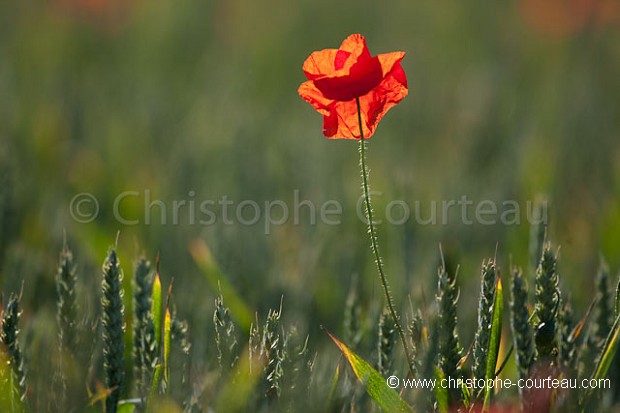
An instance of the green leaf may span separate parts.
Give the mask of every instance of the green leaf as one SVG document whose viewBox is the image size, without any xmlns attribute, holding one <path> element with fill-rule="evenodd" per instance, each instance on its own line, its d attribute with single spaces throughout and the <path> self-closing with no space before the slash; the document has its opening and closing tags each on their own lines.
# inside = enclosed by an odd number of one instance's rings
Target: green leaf
<svg viewBox="0 0 620 413">
<path fill-rule="evenodd" d="M 388 386 L 385 379 L 369 364 L 329 332 L 325 330 L 328 335 L 341 351 L 349 363 L 354 373 L 364 386 L 371 397 L 381 408 L 384 412 L 413 412 L 413 408 L 405 402 L 396 391 Z"/>
<path fill-rule="evenodd" d="M 489 340 L 489 346 L 487 354 L 487 361 L 485 379 L 486 379 L 483 409 L 483 411 L 488 411 L 490 403 L 491 396 L 493 392 L 493 388 L 488 385 L 491 381 L 495 379 L 495 371 L 499 354 L 502 330 L 503 313 L 504 307 L 503 290 L 501 280 L 498 276 L 494 303 L 493 304 L 493 315 L 491 328 L 491 332 Z"/>
<path fill-rule="evenodd" d="M 620 316 L 618 316 L 615 321 L 611 330 L 605 342 L 602 354 L 592 377 L 594 379 L 600 379 L 605 378 L 618 348 L 620 341 Z"/>
<path fill-rule="evenodd" d="M 616 288 L 615 307 L 615 314 L 616 318 L 619 314 L 620 316 L 620 278 L 619 280 Z"/>
<path fill-rule="evenodd" d="M 250 353 L 249 348 L 246 348 L 221 390 L 217 395 L 214 411 L 228 413 L 244 412 L 248 411 L 248 402 L 256 390 L 256 386 L 261 382 L 262 374 L 264 367 L 264 358 L 254 357 L 250 358 Z"/>
<path fill-rule="evenodd" d="M 167 308 L 165 313 L 164 326 L 163 351 L 164 378 L 165 383 L 169 383 L 169 362 L 171 343 L 171 316 L 169 308 Z"/>
<path fill-rule="evenodd" d="M 122 403 L 120 401 L 117 409 L 117 413 L 132 413 L 135 411 L 135 407 L 134 404 L 130 403 Z"/>
<path fill-rule="evenodd" d="M 0 342 L 0 412 L 9 412 L 22 413 L 26 411 L 25 407 L 19 398 L 16 390 L 15 375 L 11 368 L 8 354 L 7 354 L 4 346 Z M 0 308 L 0 320 L 2 317 L 2 311 Z"/>
<path fill-rule="evenodd" d="M 151 309 L 151 313 L 153 317 L 153 321 L 155 333 L 155 341 L 159 349 L 161 336 L 162 318 L 162 287 L 158 268 L 153 282 L 152 293 Z M 159 257 L 158 260 L 159 263 Z"/>
<path fill-rule="evenodd" d="M 620 315 L 618 315 L 615 320 L 613 325 L 607 337 L 600 357 L 596 367 L 592 375 L 592 379 L 597 380 L 604 379 L 607 374 L 618 348 L 620 341 Z M 590 389 L 585 394 L 582 412 L 585 412 L 585 406 L 587 406 L 587 402 L 594 390 Z"/>
<path fill-rule="evenodd" d="M 440 413 L 449 413 L 449 397 L 448 388 L 445 386 L 435 386 L 434 389 L 435 396 L 437 403 L 437 407 Z M 442 383 L 442 381 L 445 377 L 443 371 L 439 367 L 435 366 L 434 369 L 435 375 L 435 379 L 437 383 Z"/>
<path fill-rule="evenodd" d="M 328 400 L 326 402 L 325 411 L 329 411 L 335 397 L 339 379 L 340 375 L 340 362 L 339 360 L 334 373 L 332 377 L 329 394 L 326 400 Z"/>
<path fill-rule="evenodd" d="M 151 413 L 153 410 L 153 406 L 154 400 L 157 396 L 158 390 L 160 384 L 163 367 L 163 364 L 157 364 L 153 372 L 153 377 L 149 394 L 146 404 L 146 409 L 147 413 Z"/>
<path fill-rule="evenodd" d="M 230 311 L 231 316 L 239 325 L 242 330 L 249 331 L 253 319 L 252 312 L 220 269 L 217 263 L 213 257 L 210 250 L 204 241 L 197 239 L 190 244 L 190 252 L 194 260 L 204 274 L 208 282 L 216 293 L 220 293 L 225 298 Z"/>
</svg>

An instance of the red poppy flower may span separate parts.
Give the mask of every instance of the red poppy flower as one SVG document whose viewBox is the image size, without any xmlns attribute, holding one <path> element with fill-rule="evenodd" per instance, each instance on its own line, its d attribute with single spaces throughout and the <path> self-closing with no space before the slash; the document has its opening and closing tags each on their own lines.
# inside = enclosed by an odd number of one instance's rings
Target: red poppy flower
<svg viewBox="0 0 620 413">
<path fill-rule="evenodd" d="M 400 64 L 405 52 L 395 52 L 371 56 L 363 36 L 355 33 L 343 41 L 339 49 L 327 49 L 313 52 L 304 62 L 303 70 L 308 80 L 300 86 L 298 92 L 302 98 L 312 105 L 324 118 L 323 134 L 329 139 L 360 139 L 360 132 L 356 99 L 360 101 L 364 139 L 371 138 L 378 123 L 388 110 L 402 100 L 408 93 L 406 76 Z"/>
</svg>

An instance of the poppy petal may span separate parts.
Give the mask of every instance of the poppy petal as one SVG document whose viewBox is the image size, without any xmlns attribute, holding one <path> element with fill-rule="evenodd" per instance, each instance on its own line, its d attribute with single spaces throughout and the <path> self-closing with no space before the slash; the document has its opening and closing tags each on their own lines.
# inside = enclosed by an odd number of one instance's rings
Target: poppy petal
<svg viewBox="0 0 620 413">
<path fill-rule="evenodd" d="M 351 61 L 355 62 L 360 59 L 367 59 L 371 58 L 364 36 L 357 34 L 353 34 L 346 38 L 342 43 L 339 49 L 345 51 L 350 52 L 352 56 Z"/>
<path fill-rule="evenodd" d="M 304 63 L 303 70 L 309 80 L 301 85 L 298 91 L 301 97 L 308 102 L 323 115 L 323 134 L 330 139 L 361 139 L 358 115 L 358 106 L 356 100 L 359 99 L 362 131 L 365 139 L 370 138 L 374 133 L 379 122 L 389 109 L 401 101 L 408 93 L 406 76 L 400 63 L 405 56 L 405 52 L 395 52 L 371 56 L 363 36 L 358 34 L 350 36 L 343 41 L 339 49 L 327 49 L 312 53 Z"/>
<path fill-rule="evenodd" d="M 400 63 L 405 56 L 405 52 L 394 52 L 390 53 L 376 55 L 378 60 L 381 66 L 382 70 L 384 76 L 390 73 L 396 66 L 400 67 Z M 405 87 L 407 87 L 406 77 L 401 66 L 400 71 L 402 72 L 402 76 L 401 80 Z"/>
<path fill-rule="evenodd" d="M 302 69 L 308 79 L 311 80 L 330 74 L 334 73 L 334 63 L 340 51 L 337 49 L 325 49 L 323 50 L 313 52 L 304 62 Z M 341 55 L 340 59 L 342 59 Z"/>
<path fill-rule="evenodd" d="M 332 99 L 327 99 L 315 85 L 313 81 L 307 81 L 302 83 L 298 89 L 299 96 L 309 103 L 318 111 L 322 114 L 327 115 L 331 112 L 329 108 L 333 101 Z"/>
<path fill-rule="evenodd" d="M 360 60 L 351 66 L 335 73 L 335 75 L 318 78 L 314 80 L 316 86 L 327 97 L 334 100 L 347 101 L 363 95 L 367 93 L 379 84 L 383 76 L 381 64 L 377 58 L 371 58 Z"/>
</svg>

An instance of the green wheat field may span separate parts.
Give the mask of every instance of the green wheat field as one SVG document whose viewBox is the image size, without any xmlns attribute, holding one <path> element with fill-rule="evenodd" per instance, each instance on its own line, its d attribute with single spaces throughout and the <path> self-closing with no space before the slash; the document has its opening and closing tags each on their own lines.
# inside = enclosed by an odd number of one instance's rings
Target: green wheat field
<svg viewBox="0 0 620 413">
<path fill-rule="evenodd" d="M 620 4 L 615 0 L 513 0 L 505 2 L 341 1 L 205 1 L 35 0 L 0 3 L 0 413 L 359 412 L 620 412 L 620 155 Z M 299 97 L 296 89 L 306 80 L 301 64 L 314 51 L 336 47 L 351 33 L 363 33 L 372 54 L 405 51 L 402 65 L 408 81 L 408 96 L 385 116 L 365 148 L 378 242 L 392 301 L 387 301 L 371 247 L 361 186 L 357 141 L 324 139 L 321 116 Z M 499 380 L 532 384 L 528 388 L 498 385 Z M 442 379 L 467 385 L 441 387 Z"/>
</svg>

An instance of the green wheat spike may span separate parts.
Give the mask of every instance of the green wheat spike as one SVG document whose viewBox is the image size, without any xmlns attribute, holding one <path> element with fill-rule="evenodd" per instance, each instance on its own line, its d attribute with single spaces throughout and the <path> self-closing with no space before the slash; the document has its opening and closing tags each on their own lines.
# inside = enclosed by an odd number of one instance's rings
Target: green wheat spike
<svg viewBox="0 0 620 413">
<path fill-rule="evenodd" d="M 419 377 L 420 372 L 422 369 L 422 365 L 423 361 L 421 356 L 423 344 L 423 336 L 425 327 L 420 310 L 414 313 L 408 325 L 408 333 L 410 337 L 411 348 L 412 352 L 411 353 L 414 360 L 413 364 L 415 377 Z"/>
<path fill-rule="evenodd" d="M 150 356 L 153 350 L 147 337 L 150 322 L 152 327 L 152 317 L 150 317 L 151 305 L 152 274 L 150 263 L 143 257 L 136 262 L 134 269 L 133 290 L 133 308 L 134 312 L 133 323 L 133 349 L 134 377 L 139 394 L 143 397 L 148 385 L 148 380 L 150 369 L 146 367 L 151 367 L 152 361 Z"/>
<path fill-rule="evenodd" d="M 67 389 L 68 383 L 65 374 L 65 355 L 74 354 L 78 347 L 77 338 L 77 316 L 78 312 L 77 303 L 76 285 L 77 281 L 76 270 L 76 266 L 74 262 L 72 253 L 69 249 L 65 240 L 60 254 L 59 263 L 56 275 L 57 309 L 56 317 L 58 330 L 59 345 L 58 362 L 58 368 L 53 377 L 52 384 L 54 391 L 55 404 L 57 409 L 62 410 L 67 409 Z"/>
<path fill-rule="evenodd" d="M 527 306 L 527 299 L 528 295 L 526 282 L 520 269 L 513 269 L 512 273 L 511 304 L 511 327 L 513 335 L 516 363 L 520 378 L 525 379 L 529 377 L 531 369 L 536 359 L 536 350 L 534 345 L 533 330 L 529 322 L 530 315 Z"/>
<path fill-rule="evenodd" d="M 557 356 L 557 317 L 560 301 L 560 292 L 558 286 L 557 259 L 551 250 L 550 245 L 546 245 L 543 251 L 541 260 L 536 272 L 535 287 L 536 299 L 535 310 L 538 321 L 535 339 L 538 355 L 542 358 L 549 358 Z"/>
<path fill-rule="evenodd" d="M 173 380 L 171 384 L 178 383 L 181 385 L 176 387 L 178 393 L 182 388 L 183 405 L 186 412 L 198 407 L 192 402 L 193 396 L 191 379 L 189 367 L 190 363 L 191 344 L 189 336 L 189 326 L 187 321 L 179 319 L 176 308 L 173 307 L 171 318 L 171 339 L 174 350 L 180 350 L 180 357 L 173 357 L 173 361 L 176 358 L 181 358 L 180 369 L 180 379 Z"/>
<path fill-rule="evenodd" d="M 589 375 L 593 365 L 597 364 L 599 358 L 607 336 L 611 329 L 613 313 L 611 301 L 612 299 L 610 292 L 609 271 L 605 262 L 601 258 L 601 262 L 595 283 L 596 289 L 596 302 L 593 311 L 593 319 L 586 337 L 581 346 L 579 354 L 579 371 L 580 375 Z"/>
<path fill-rule="evenodd" d="M 260 359 L 262 351 L 262 347 L 261 330 L 258 319 L 258 315 L 256 315 L 256 321 L 251 323 L 249 332 L 248 347 L 249 362 L 250 370 L 250 374 L 252 374 L 252 367 L 255 362 L 255 358 Z"/>
<path fill-rule="evenodd" d="M 76 322 L 78 311 L 76 297 L 76 284 L 77 280 L 76 271 L 72 253 L 65 243 L 60 256 L 60 261 L 56 277 L 57 301 L 57 319 L 61 353 L 75 350 L 77 345 Z"/>
<path fill-rule="evenodd" d="M 345 303 L 344 322 L 344 334 L 345 342 L 349 345 L 351 349 L 355 351 L 358 347 L 362 337 L 362 333 L 361 322 L 362 318 L 361 313 L 361 307 L 357 289 L 356 277 L 351 281 L 351 286 Z"/>
<path fill-rule="evenodd" d="M 604 342 L 611 329 L 613 322 L 614 306 L 612 306 L 612 297 L 609 276 L 609 267 L 602 258 L 600 265 L 596 281 L 597 299 L 594 316 L 594 323 L 592 327 L 592 332 L 591 337 L 599 348 Z"/>
<path fill-rule="evenodd" d="M 284 360 L 284 356 L 282 338 L 280 332 L 280 325 L 281 311 L 270 310 L 263 330 L 263 334 L 261 346 L 262 355 L 264 355 L 267 363 L 265 369 L 267 386 L 266 395 L 271 400 L 279 398 L 282 390 L 282 381 L 284 373 L 282 365 Z"/>
<path fill-rule="evenodd" d="M 422 340 L 418 351 L 420 355 L 419 359 L 421 360 L 420 364 L 419 375 L 421 379 L 430 379 L 435 378 L 435 372 L 437 364 L 439 361 L 438 350 L 441 332 L 440 321 L 438 315 L 433 315 L 428 321 L 429 330 L 428 337 L 428 342 Z M 424 392 L 419 411 L 435 411 L 432 407 L 435 402 L 434 397 L 432 392 Z"/>
<path fill-rule="evenodd" d="M 19 304 L 20 299 L 17 295 L 12 293 L 10 296 L 2 318 L 0 334 L 0 342 L 5 348 L 7 352 L 9 368 L 10 380 L 13 384 L 10 389 L 11 394 L 8 396 L 9 400 L 14 400 L 16 405 L 26 401 L 27 387 L 26 376 L 24 362 L 18 338 L 19 334 L 19 323 L 21 312 Z"/>
<path fill-rule="evenodd" d="M 124 368 L 124 325 L 123 316 L 124 310 L 122 298 L 123 293 L 121 285 L 122 274 L 115 250 L 111 248 L 103 265 L 102 301 L 103 354 L 104 362 L 105 384 L 110 392 L 105 401 L 105 413 L 116 413 L 118 401 L 121 393 L 125 375 Z"/>
<path fill-rule="evenodd" d="M 527 299 L 528 295 L 526 282 L 520 269 L 516 268 L 512 270 L 511 306 L 511 326 L 515 351 L 515 357 L 519 378 L 525 380 L 530 377 L 530 373 L 536 359 L 536 350 L 534 344 L 534 333 L 529 321 L 530 316 L 527 306 Z M 521 411 L 528 412 L 529 403 L 524 391 L 520 388 L 519 390 Z"/>
<path fill-rule="evenodd" d="M 378 324 L 378 335 L 377 352 L 378 354 L 377 371 L 386 378 L 392 371 L 392 366 L 394 347 L 397 339 L 397 335 L 395 325 L 393 319 L 390 314 L 388 309 L 384 309 L 380 316 Z"/>
<path fill-rule="evenodd" d="M 573 317 L 571 305 L 567 300 L 563 300 L 561 304 L 558 316 L 558 342 L 559 351 L 558 353 L 560 365 L 569 372 L 571 376 L 576 372 L 574 367 L 575 355 L 575 344 L 572 340 L 571 334 L 573 327 Z"/>
<path fill-rule="evenodd" d="M 438 271 L 438 294 L 436 298 L 438 303 L 439 345 L 439 365 L 446 379 L 450 378 L 456 380 L 462 377 L 460 362 L 462 355 L 462 349 L 457 330 L 457 302 L 459 293 L 456 284 L 456 276 L 451 276 L 442 264 Z M 450 396 L 450 404 L 458 403 L 462 398 L 462 394 L 460 389 L 454 388 L 449 390 Z"/>
<path fill-rule="evenodd" d="M 221 295 L 216 298 L 213 319 L 215 330 L 215 338 L 218 355 L 218 359 L 221 374 L 230 370 L 235 364 L 237 360 L 237 347 L 238 343 L 234 324 L 231 318 L 229 308 L 225 307 L 222 296 Z"/>
<path fill-rule="evenodd" d="M 177 343 L 181 351 L 185 355 L 189 355 L 191 348 L 191 343 L 189 339 L 189 327 L 187 321 L 178 319 L 175 311 L 172 316 L 171 331 L 171 337 L 173 341 Z"/>
<path fill-rule="evenodd" d="M 481 289 L 478 310 L 478 324 L 475 336 L 473 350 L 473 374 L 475 379 L 484 379 L 486 374 L 488 348 L 493 314 L 493 306 L 496 289 L 496 267 L 494 262 L 490 260 L 487 262 L 483 262 L 481 273 Z"/>
<path fill-rule="evenodd" d="M 303 395 L 308 389 L 311 382 L 314 360 L 309 357 L 309 353 L 308 344 L 309 336 L 306 336 L 302 342 L 297 330 L 294 328 L 286 334 L 286 339 L 284 343 L 285 355 L 284 366 L 283 370 L 290 376 L 287 380 L 287 387 L 292 391 L 297 391 L 296 395 Z"/>
</svg>

